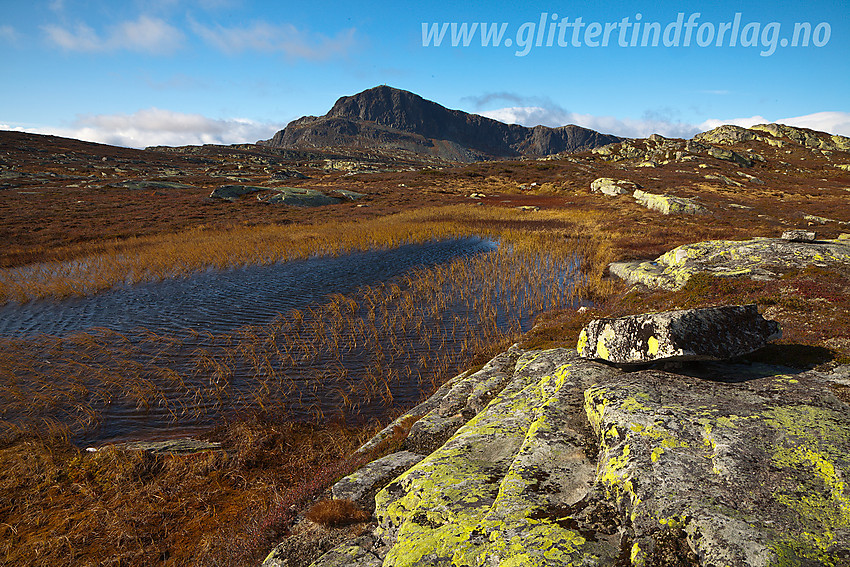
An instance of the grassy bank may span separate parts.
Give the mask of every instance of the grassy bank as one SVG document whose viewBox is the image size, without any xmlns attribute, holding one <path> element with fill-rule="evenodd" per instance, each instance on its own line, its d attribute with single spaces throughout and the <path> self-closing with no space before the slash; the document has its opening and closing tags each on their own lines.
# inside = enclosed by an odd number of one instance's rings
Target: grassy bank
<svg viewBox="0 0 850 567">
<path fill-rule="evenodd" d="M 382 249 L 432 240 L 476 235 L 500 237 L 510 242 L 526 243 L 537 234 L 543 233 L 563 239 L 559 247 L 568 252 L 587 252 L 590 248 L 588 238 L 600 224 L 601 214 L 592 212 L 580 213 L 559 211 L 535 212 L 530 236 L 524 229 L 529 212 L 507 208 L 481 208 L 470 206 L 449 206 L 423 209 L 354 222 L 330 222 L 302 225 L 272 225 L 242 226 L 216 230 L 198 229 L 176 233 L 168 233 L 75 247 L 64 254 L 67 260 L 0 269 L 0 302 L 89 295 L 121 285 L 183 277 L 209 269 L 226 269 L 251 265 L 262 265 L 326 255 L 339 255 L 354 251 Z"/>
</svg>

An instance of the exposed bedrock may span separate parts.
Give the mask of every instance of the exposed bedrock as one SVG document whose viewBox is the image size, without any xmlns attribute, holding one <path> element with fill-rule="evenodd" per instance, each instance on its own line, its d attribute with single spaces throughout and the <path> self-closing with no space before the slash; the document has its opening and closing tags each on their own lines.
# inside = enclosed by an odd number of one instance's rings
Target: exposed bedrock
<svg viewBox="0 0 850 567">
<path fill-rule="evenodd" d="M 786 369 L 746 363 L 718 362 L 703 367 L 703 377 L 645 369 L 633 373 L 581 357 L 572 348 L 525 352 L 513 347 L 476 373 L 460 375 L 399 422 L 419 414 L 426 431 L 439 431 L 440 444 L 432 449 L 417 440 L 371 468 L 380 472 L 386 463 L 408 463 L 391 478 L 382 473 L 374 475 L 374 520 L 367 531 L 317 560 L 314 566 L 415 566 L 720 565 L 758 567 L 776 565 L 844 565 L 850 555 L 850 492 L 846 483 L 850 465 L 850 409 L 834 393 L 834 389 L 850 387 L 850 367 L 792 374 Z M 279 565 L 273 551 L 265 565 Z"/>
</svg>

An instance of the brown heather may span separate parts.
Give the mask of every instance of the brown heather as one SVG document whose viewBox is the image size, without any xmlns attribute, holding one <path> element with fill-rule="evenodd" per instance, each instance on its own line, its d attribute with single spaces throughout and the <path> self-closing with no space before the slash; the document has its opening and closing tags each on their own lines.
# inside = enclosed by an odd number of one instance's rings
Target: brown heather
<svg viewBox="0 0 850 567">
<path fill-rule="evenodd" d="M 317 502 L 305 513 L 305 517 L 310 520 L 321 525 L 334 527 L 352 523 L 364 522 L 370 520 L 370 514 L 361 509 L 353 501 L 342 499 L 325 499 Z"/>
</svg>

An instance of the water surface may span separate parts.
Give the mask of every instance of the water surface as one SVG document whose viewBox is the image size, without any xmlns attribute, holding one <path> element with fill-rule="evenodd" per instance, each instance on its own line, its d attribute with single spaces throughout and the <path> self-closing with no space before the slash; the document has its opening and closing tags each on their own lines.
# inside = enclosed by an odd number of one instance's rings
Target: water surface
<svg viewBox="0 0 850 567">
<path fill-rule="evenodd" d="M 0 373 L 9 382 L 0 389 L 1 418 L 11 421 L 49 419 L 68 424 L 79 443 L 171 436 L 215 425 L 224 417 L 260 410 L 284 414 L 291 419 L 383 419 L 399 407 L 411 406 L 435 385 L 434 378 L 463 368 L 480 349 L 505 333 L 527 331 L 538 312 L 568 303 L 575 262 L 542 255 L 517 257 L 510 248 L 482 238 L 464 238 L 395 248 L 199 274 L 188 278 L 126 287 L 90 297 L 0 307 Z"/>
</svg>

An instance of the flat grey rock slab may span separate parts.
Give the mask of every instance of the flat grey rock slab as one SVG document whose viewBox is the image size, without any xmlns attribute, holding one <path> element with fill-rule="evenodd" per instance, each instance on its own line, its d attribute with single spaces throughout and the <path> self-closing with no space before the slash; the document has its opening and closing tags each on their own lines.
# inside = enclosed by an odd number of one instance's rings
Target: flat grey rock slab
<svg viewBox="0 0 850 567">
<path fill-rule="evenodd" d="M 209 196 L 211 198 L 215 198 L 230 201 L 235 201 L 240 197 L 247 194 L 268 190 L 268 188 L 256 186 L 244 185 L 221 185 L 212 191 Z"/>
</svg>

